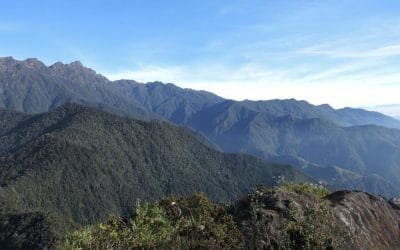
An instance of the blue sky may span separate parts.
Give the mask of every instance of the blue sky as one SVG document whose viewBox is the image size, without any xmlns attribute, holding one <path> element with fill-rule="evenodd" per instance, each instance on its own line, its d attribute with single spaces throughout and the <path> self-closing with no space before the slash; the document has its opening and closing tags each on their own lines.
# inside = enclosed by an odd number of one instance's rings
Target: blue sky
<svg viewBox="0 0 400 250">
<path fill-rule="evenodd" d="M 170 1 L 73 1 L 5 1 L 1 0 L 0 31 L 0 56 L 14 56 L 17 60 L 35 56 L 49 65 L 57 61 L 69 62 L 77 60 L 112 79 L 127 78 L 144 82 L 157 80 L 174 83 L 183 87 L 208 90 L 228 98 L 239 99 L 260 99 L 289 98 L 304 99 L 315 104 L 328 103 L 336 107 L 350 106 L 363 107 L 400 103 L 400 1 L 338 0 L 311 1 L 259 0 L 238 1 L 232 0 Z"/>
</svg>

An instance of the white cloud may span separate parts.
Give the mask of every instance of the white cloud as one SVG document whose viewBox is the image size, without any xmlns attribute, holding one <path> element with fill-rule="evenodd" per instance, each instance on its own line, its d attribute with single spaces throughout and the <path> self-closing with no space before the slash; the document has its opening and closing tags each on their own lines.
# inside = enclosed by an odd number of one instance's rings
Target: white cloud
<svg viewBox="0 0 400 250">
<path fill-rule="evenodd" d="M 379 112 L 394 117 L 398 119 L 400 119 L 400 104 L 393 104 L 391 105 L 383 105 L 371 107 L 365 107 L 365 109 L 366 109 Z"/>
<path fill-rule="evenodd" d="M 327 48 L 316 46 L 301 49 L 299 52 L 300 53 L 315 55 L 321 55 L 333 58 L 372 58 L 400 56 L 400 44 L 395 44 L 386 46 L 373 48 L 369 49 L 359 50 L 352 48 Z"/>
</svg>

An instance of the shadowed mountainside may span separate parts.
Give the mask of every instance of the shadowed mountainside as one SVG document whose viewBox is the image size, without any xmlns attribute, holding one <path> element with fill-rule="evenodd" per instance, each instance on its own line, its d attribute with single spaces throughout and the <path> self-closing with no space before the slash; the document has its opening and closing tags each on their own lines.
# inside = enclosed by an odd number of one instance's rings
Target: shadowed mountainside
<svg viewBox="0 0 400 250">
<path fill-rule="evenodd" d="M 0 144 L 0 210 L 3 214 L 39 212 L 52 214 L 67 226 L 93 223 L 111 213 L 124 215 L 131 213 L 136 199 L 149 201 L 173 194 L 187 195 L 196 192 L 204 192 L 216 201 L 230 201 L 258 184 L 273 185 L 277 177 L 282 176 L 287 180 L 305 181 L 310 179 L 291 166 L 273 164 L 251 156 L 236 154 L 226 154 L 208 147 L 192 131 L 159 121 L 147 122 L 125 118 L 94 109 L 74 104 L 65 104 L 52 112 L 34 115 L 28 115 L 7 111 L 1 111 Z"/>
</svg>

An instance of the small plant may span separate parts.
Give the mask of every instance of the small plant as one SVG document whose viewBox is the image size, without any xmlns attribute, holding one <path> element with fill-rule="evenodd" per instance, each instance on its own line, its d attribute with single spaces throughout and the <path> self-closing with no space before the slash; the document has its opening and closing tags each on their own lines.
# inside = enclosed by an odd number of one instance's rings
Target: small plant
<svg viewBox="0 0 400 250">
<path fill-rule="evenodd" d="M 291 203 L 289 207 L 289 211 L 286 216 L 286 218 L 282 218 L 280 229 L 282 233 L 282 237 L 281 241 L 282 245 L 282 249 L 332 249 L 339 247 L 339 243 L 335 241 L 335 226 L 330 213 L 329 212 L 328 204 L 325 200 L 311 206 L 305 211 L 301 213 L 298 205 L 294 202 Z"/>
<path fill-rule="evenodd" d="M 310 194 L 318 198 L 322 198 L 328 195 L 330 192 L 328 189 L 323 186 L 319 184 L 305 183 L 284 183 L 278 188 L 281 190 L 289 192 L 293 192 L 299 194 Z"/>
<path fill-rule="evenodd" d="M 176 198 L 172 197 L 161 201 L 160 203 L 163 208 L 167 211 L 167 215 L 176 223 L 177 234 L 177 238 L 176 242 L 181 242 L 179 247 L 186 249 L 238 249 L 242 247 L 242 242 L 240 233 L 234 221 L 232 216 L 224 205 L 216 204 L 209 201 L 205 195 L 200 193 L 186 198 Z"/>
<path fill-rule="evenodd" d="M 300 206 L 296 201 L 291 201 L 288 207 L 288 210 L 281 220 L 280 230 L 282 234 L 282 244 L 281 249 L 335 249 L 343 247 L 344 242 L 339 240 L 343 239 L 344 233 L 335 223 L 333 216 L 330 212 L 329 201 L 323 198 L 330 194 L 329 190 L 322 186 L 309 183 L 302 183 L 298 184 L 290 183 L 285 183 L 278 187 L 278 190 L 304 195 L 305 194 L 311 195 L 315 198 L 310 201 L 307 206 Z"/>
<path fill-rule="evenodd" d="M 143 207 L 138 200 L 136 204 L 136 214 L 133 219 L 130 220 L 129 225 L 131 234 L 130 245 L 137 247 L 157 247 L 170 242 L 174 233 L 175 229 L 163 210 L 158 204 L 145 204 Z"/>
<path fill-rule="evenodd" d="M 87 227 L 73 232 L 67 235 L 64 240 L 58 247 L 59 250 L 82 249 L 90 249 L 91 247 L 91 242 L 94 240 L 93 233 L 92 229 L 89 227 Z"/>
</svg>

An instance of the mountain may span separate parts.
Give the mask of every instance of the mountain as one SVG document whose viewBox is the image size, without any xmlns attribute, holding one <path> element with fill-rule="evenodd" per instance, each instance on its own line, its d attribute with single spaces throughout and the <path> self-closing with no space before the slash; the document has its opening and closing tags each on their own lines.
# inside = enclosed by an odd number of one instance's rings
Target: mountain
<svg viewBox="0 0 400 250">
<path fill-rule="evenodd" d="M 302 172 L 325 184 L 332 190 L 341 190 L 345 189 L 352 190 L 368 190 L 376 194 L 386 195 L 388 197 L 397 196 L 399 190 L 398 186 L 381 176 L 376 174 L 357 173 L 337 166 L 324 166 L 309 162 L 301 158 L 292 156 L 278 156 L 274 157 L 270 157 L 271 161 L 279 163 L 292 164 L 290 165 L 299 167 Z"/>
<path fill-rule="evenodd" d="M 252 101 L 247 100 L 239 102 L 238 101 L 226 100 L 210 107 L 210 111 L 215 110 L 228 109 L 233 113 L 235 109 L 237 110 L 241 109 L 257 114 L 266 114 L 277 117 L 290 116 L 296 119 L 308 119 L 317 118 L 330 121 L 340 126 L 345 127 L 361 125 L 377 125 L 392 128 L 400 128 L 400 122 L 394 118 L 386 116 L 380 113 L 361 109 L 345 108 L 337 110 L 326 104 L 317 106 L 310 104 L 305 101 L 298 101 L 294 99 L 288 99 L 286 100 Z"/>
<path fill-rule="evenodd" d="M 338 117 L 344 117 L 345 121 L 348 125 L 352 126 L 357 125 L 377 125 L 391 128 L 395 128 L 400 129 L 398 120 L 378 112 L 369 111 L 362 109 L 346 108 L 337 110 Z"/>
<path fill-rule="evenodd" d="M 189 89 L 182 89 L 170 83 L 169 84 L 165 84 L 158 82 L 143 84 L 130 80 L 120 80 L 113 83 L 113 84 L 130 98 L 135 100 L 146 108 L 152 112 L 157 114 L 164 118 L 177 124 L 183 124 L 187 123 L 188 119 L 201 110 L 208 107 L 223 101 L 224 99 L 211 93 L 204 91 L 197 91 Z"/>
<path fill-rule="evenodd" d="M 315 106 L 304 101 L 293 100 L 241 101 L 226 100 L 211 93 L 180 88 L 172 84 L 165 84 L 158 82 L 144 84 L 129 80 L 110 81 L 78 62 L 68 64 L 58 63 L 48 67 L 36 59 L 28 59 L 21 62 L 9 57 L 0 59 L 0 107 L 31 113 L 45 112 L 50 111 L 69 101 L 79 103 L 122 115 L 145 120 L 160 119 L 191 128 L 207 138 L 211 147 L 233 153 L 246 153 L 285 164 L 292 164 L 313 177 L 337 188 L 354 188 L 390 196 L 400 193 L 399 182 L 400 178 L 399 163 L 399 135 L 400 121 L 376 112 L 350 108 L 334 109 L 328 105 Z"/>
<path fill-rule="evenodd" d="M 171 84 L 165 85 L 157 82 L 145 85 L 132 81 L 122 81 L 111 82 L 91 69 L 85 67 L 79 62 L 73 62 L 69 64 L 65 64 L 58 62 L 48 67 L 36 59 L 28 59 L 21 62 L 10 57 L 0 58 L 0 107 L 23 112 L 37 113 L 50 111 L 67 102 L 73 102 L 88 105 L 132 117 L 143 119 L 150 119 L 166 117 L 173 121 L 180 122 L 185 120 L 185 116 L 190 115 L 208 105 L 216 103 L 224 99 L 210 93 L 203 91 L 184 90 Z"/>
<path fill-rule="evenodd" d="M 51 213 L 52 217 L 62 226 L 58 228 L 68 228 L 75 225 L 85 225 L 95 222 L 111 213 L 126 215 L 131 213 L 137 199 L 149 201 L 173 194 L 187 195 L 196 192 L 203 192 L 216 201 L 230 201 L 258 184 L 271 185 L 280 177 L 294 181 L 312 181 L 290 165 L 273 164 L 251 156 L 240 154 L 226 154 L 208 147 L 192 131 L 160 121 L 147 122 L 125 118 L 96 109 L 84 107 L 76 104 L 65 104 L 51 112 L 33 115 L 28 115 L 4 110 L 0 112 L 0 213 L 5 215 L 10 214 Z"/>
<path fill-rule="evenodd" d="M 239 103 L 231 101 L 215 105 L 196 114 L 189 122 L 190 127 L 203 134 L 222 148 L 225 152 L 238 152 L 249 153 L 267 159 L 280 162 L 290 163 L 299 166 L 305 164 L 297 164 L 292 160 L 305 161 L 308 165 L 316 165 L 322 167 L 318 169 L 303 168 L 306 172 L 316 179 L 325 180 L 329 184 L 333 184 L 337 187 L 355 188 L 359 189 L 367 187 L 367 191 L 383 194 L 389 196 L 399 194 L 400 168 L 400 130 L 370 125 L 346 127 L 342 127 L 331 121 L 318 118 L 283 116 L 267 113 L 257 112 L 253 109 Z M 332 169 L 336 174 L 327 179 L 326 177 L 332 174 Z M 371 185 L 370 180 L 374 180 L 377 184 Z M 358 175 L 357 182 L 352 178 Z M 339 168 L 345 170 L 340 174 Z M 355 184 L 350 186 L 344 184 Z M 321 178 L 322 174 L 326 178 Z"/>
<path fill-rule="evenodd" d="M 112 86 L 108 80 L 94 71 L 85 67 L 79 62 L 75 62 L 68 64 L 56 63 L 52 66 L 48 67 L 36 59 L 29 59 L 22 61 L 15 60 L 9 56 L 5 58 L 0 58 L 0 107 L 30 113 L 38 113 L 52 110 L 65 103 L 70 102 L 74 102 L 93 106 L 144 119 L 154 118 L 154 114 L 149 112 L 137 102 L 133 99 L 129 99 Z"/>
</svg>

